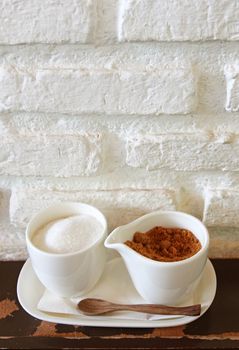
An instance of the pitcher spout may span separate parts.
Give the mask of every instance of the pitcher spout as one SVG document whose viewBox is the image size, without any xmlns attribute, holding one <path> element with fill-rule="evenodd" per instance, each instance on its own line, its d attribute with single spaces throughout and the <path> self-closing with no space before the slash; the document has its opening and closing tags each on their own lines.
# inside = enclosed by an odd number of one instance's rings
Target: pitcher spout
<svg viewBox="0 0 239 350">
<path fill-rule="evenodd" d="M 106 239 L 104 243 L 105 247 L 111 249 L 113 249 L 119 252 L 120 254 L 125 248 L 124 241 L 123 241 L 121 236 L 120 233 L 121 231 L 119 226 L 118 228 L 117 228 L 111 232 L 111 233 Z"/>
</svg>

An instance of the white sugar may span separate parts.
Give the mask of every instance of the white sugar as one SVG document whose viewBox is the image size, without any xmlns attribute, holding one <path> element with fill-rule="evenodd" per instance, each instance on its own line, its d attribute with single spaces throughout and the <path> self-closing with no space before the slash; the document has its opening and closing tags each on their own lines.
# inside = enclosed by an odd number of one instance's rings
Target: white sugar
<svg viewBox="0 0 239 350">
<path fill-rule="evenodd" d="M 93 244 L 102 236 L 103 232 L 103 227 L 100 222 L 93 217 L 89 215 L 84 215 L 82 214 L 58 220 L 52 221 L 37 231 L 34 236 L 32 241 L 35 246 L 44 251 L 52 253 L 69 253 L 83 250 L 89 247 Z"/>
</svg>

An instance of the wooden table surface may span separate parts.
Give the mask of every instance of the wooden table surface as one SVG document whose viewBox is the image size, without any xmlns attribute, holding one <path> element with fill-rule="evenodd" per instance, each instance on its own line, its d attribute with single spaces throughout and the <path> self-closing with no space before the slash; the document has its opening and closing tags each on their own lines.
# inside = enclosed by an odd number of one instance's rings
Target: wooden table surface
<svg viewBox="0 0 239 350">
<path fill-rule="evenodd" d="M 98 348 L 105 349 L 216 349 L 239 349 L 239 260 L 219 260 L 212 260 L 217 276 L 218 283 L 216 296 L 210 308 L 202 317 L 188 325 L 168 328 L 114 328 L 75 326 L 50 323 L 33 318 L 22 309 L 17 299 L 16 292 L 16 284 L 23 262 L 0 262 L 0 348 L 15 349 L 94 349 Z"/>
</svg>

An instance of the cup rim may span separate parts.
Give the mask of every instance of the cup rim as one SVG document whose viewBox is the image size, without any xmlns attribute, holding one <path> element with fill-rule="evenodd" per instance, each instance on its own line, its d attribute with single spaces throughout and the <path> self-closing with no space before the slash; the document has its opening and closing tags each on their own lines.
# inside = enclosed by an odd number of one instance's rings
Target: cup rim
<svg viewBox="0 0 239 350">
<path fill-rule="evenodd" d="M 86 203 L 80 202 L 58 202 L 38 211 L 29 221 L 26 228 L 25 239 L 28 247 L 29 246 L 34 250 L 40 253 L 49 257 L 59 258 L 62 257 L 70 257 L 84 253 L 91 249 L 105 239 L 107 235 L 107 222 L 106 218 L 102 212 L 96 207 L 92 205 Z M 79 250 L 73 252 L 61 253 L 48 252 L 41 249 L 34 245 L 30 237 L 31 227 L 38 218 L 38 217 L 46 212 L 51 209 L 58 208 L 71 207 L 76 206 L 92 209 L 100 216 L 102 221 L 100 221 L 103 227 L 102 233 L 100 237 L 94 242 L 89 246 L 83 249 Z M 41 225 L 41 227 L 45 225 L 51 221 L 47 221 Z M 58 216 L 59 219 L 63 218 L 62 216 Z"/>
<path fill-rule="evenodd" d="M 112 236 L 113 233 L 119 230 L 124 227 L 131 227 L 136 225 L 143 221 L 144 219 L 152 216 L 156 216 L 160 214 L 164 215 L 171 214 L 181 215 L 186 217 L 191 218 L 197 222 L 203 229 L 205 233 L 205 243 L 197 253 L 188 258 L 176 261 L 160 261 L 154 260 L 143 255 L 134 250 L 126 245 L 124 245 L 126 249 L 136 256 L 140 257 L 140 258 L 145 260 L 149 263 L 155 265 L 163 265 L 169 267 L 173 267 L 176 265 L 181 265 L 189 263 L 207 252 L 209 247 L 209 234 L 207 229 L 203 222 L 196 217 L 190 214 L 180 211 L 174 211 L 172 210 L 164 211 L 158 210 L 160 211 L 155 211 L 144 215 L 129 223 L 125 225 L 120 226 L 114 229 L 108 236 L 105 241 L 105 247 L 114 249 L 109 242 L 108 242 Z M 113 245 L 121 244 L 125 244 L 122 242 L 118 242 Z"/>
</svg>

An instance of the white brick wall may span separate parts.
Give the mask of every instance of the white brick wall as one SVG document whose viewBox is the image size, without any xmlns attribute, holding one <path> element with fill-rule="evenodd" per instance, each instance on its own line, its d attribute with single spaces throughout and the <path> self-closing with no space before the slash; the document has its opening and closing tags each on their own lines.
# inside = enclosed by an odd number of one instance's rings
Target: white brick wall
<svg viewBox="0 0 239 350">
<path fill-rule="evenodd" d="M 5 0 L 0 2 L 0 43 L 5 44 L 38 43 L 59 43 L 68 42 L 77 43 L 75 42 L 85 43 L 93 39 L 94 34 L 95 12 L 96 1 L 92 0 L 77 0 L 70 3 L 63 0 L 58 1 L 52 0 L 15 0 Z"/>
<path fill-rule="evenodd" d="M 106 214 L 110 228 L 126 223 L 147 212 L 159 209 L 181 210 L 192 214 L 203 220 L 209 229 L 211 240 L 210 255 L 216 257 L 239 257 L 238 229 L 239 157 L 239 4 L 238 0 L 77 0 L 72 2 L 49 0 L 4 0 L 0 5 L 0 194 L 0 259 L 16 259 L 26 257 L 24 231 L 29 218 L 39 210 L 56 201 L 83 201 L 97 206 Z"/>
<path fill-rule="evenodd" d="M 239 157 L 234 155 L 239 155 L 239 143 L 227 142 L 222 141 L 200 140 L 197 134 L 191 134 L 188 138 L 187 134 L 177 135 L 172 135 L 168 134 L 167 136 L 159 136 L 128 139 L 126 150 L 127 153 L 126 160 L 127 165 L 134 167 L 145 168 L 150 170 L 154 169 L 167 168 L 179 171 L 221 170 L 224 171 L 239 171 Z"/>
<path fill-rule="evenodd" d="M 234 63 L 236 64 L 230 65 L 231 64 L 226 65 L 224 70 L 226 79 L 227 89 L 227 91 L 226 110 L 230 112 L 235 112 L 239 111 L 239 63 Z"/>
<path fill-rule="evenodd" d="M 143 71 L 136 66 L 128 70 L 98 69 L 58 69 L 54 66 L 49 69 L 39 69 L 29 72 L 17 67 L 1 66 L 0 83 L 2 87 L 0 94 L 0 107 L 2 111 L 7 110 L 14 111 L 18 110 L 31 111 L 73 113 L 80 113 L 135 114 L 188 113 L 192 111 L 196 104 L 196 80 L 190 67 L 180 68 L 174 65 L 168 68 L 154 67 Z"/>
<path fill-rule="evenodd" d="M 239 209 L 239 190 L 221 190 L 217 190 L 212 190 L 206 191 L 205 199 L 204 218 L 205 223 L 210 226 L 231 226 L 238 227 L 239 223 L 238 211 Z"/>
<path fill-rule="evenodd" d="M 184 0 L 179 1 L 175 0 L 164 0 L 160 1 L 156 0 L 122 0 L 119 25 L 119 39 L 129 41 L 148 41 L 152 40 L 161 41 L 184 41 L 189 40 L 193 41 L 204 40 L 238 40 L 239 36 L 238 23 L 239 8 L 237 0 L 196 0 L 198 1 Z"/>
<path fill-rule="evenodd" d="M 1 138 L 2 146 L 0 150 L 0 174 L 23 176 L 47 176 L 64 177 L 88 175 L 95 174 L 99 170 L 103 163 L 102 136 L 98 135 L 66 136 L 65 137 L 48 135 L 40 136 L 10 136 Z"/>
</svg>

